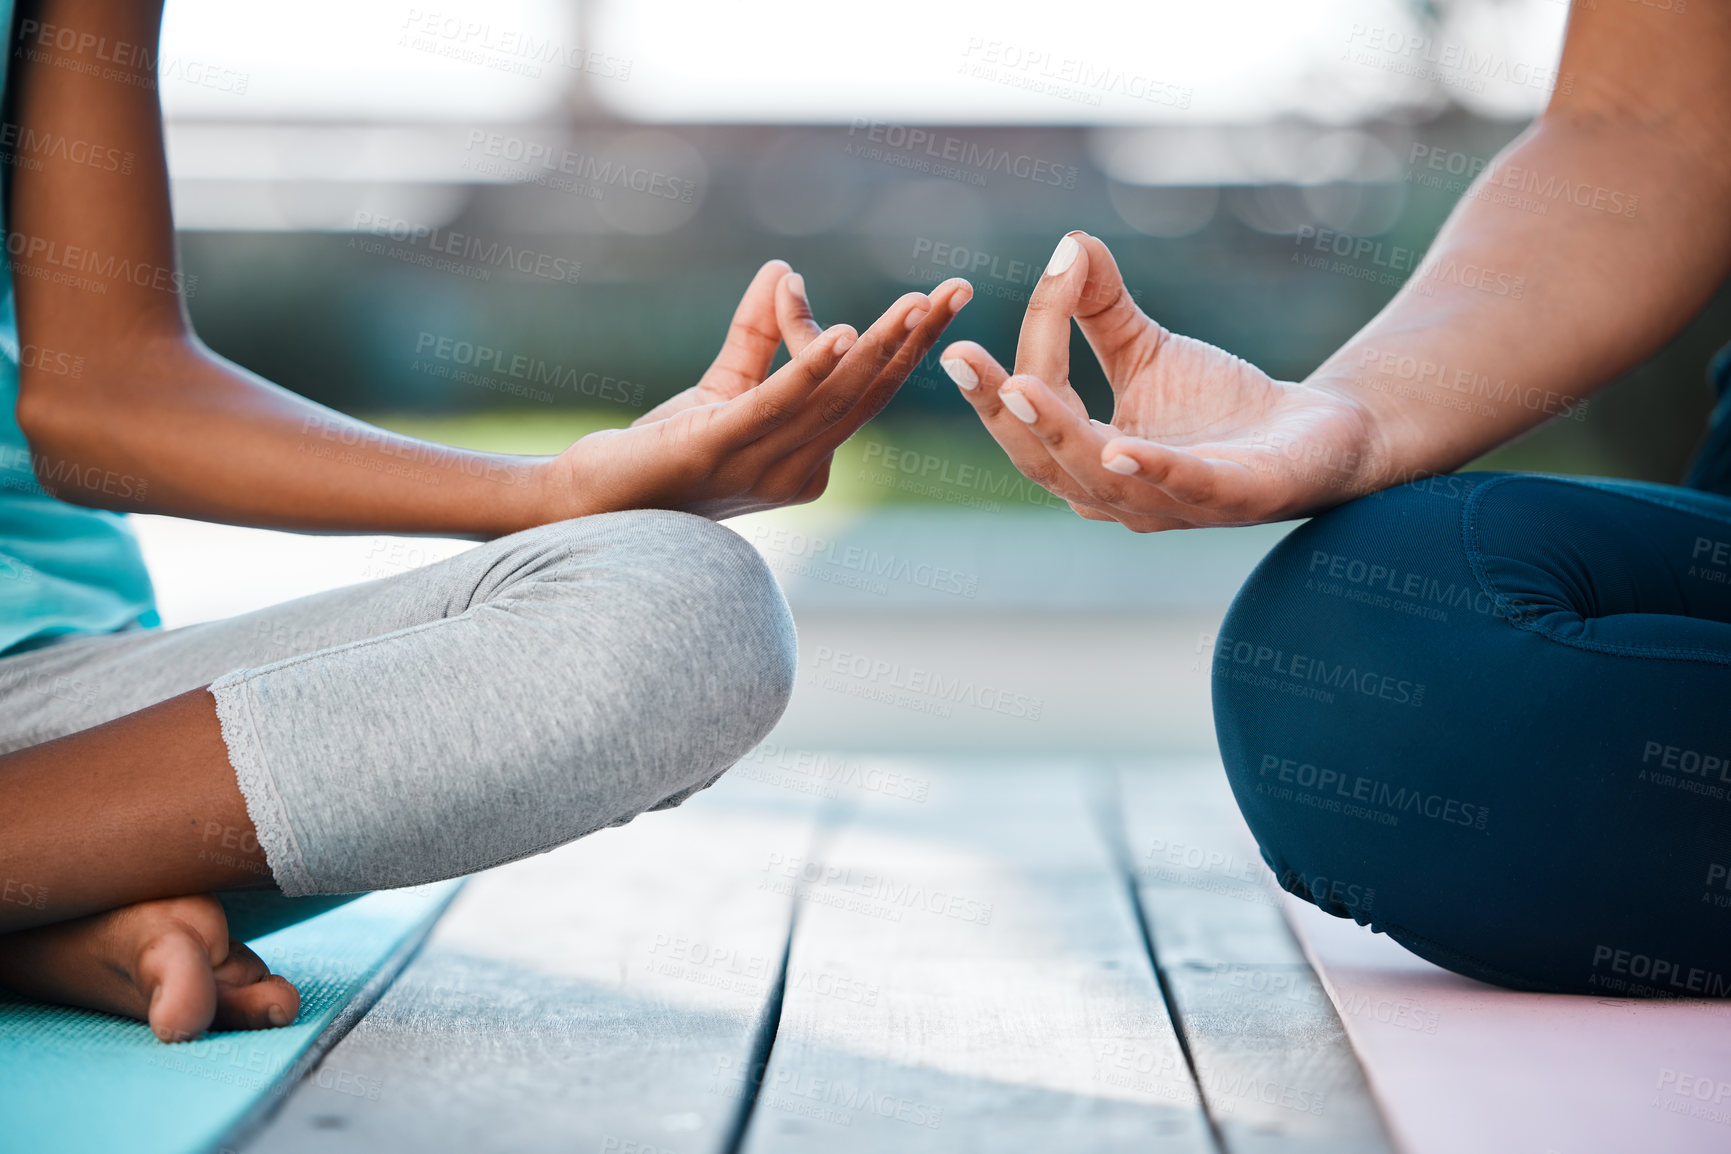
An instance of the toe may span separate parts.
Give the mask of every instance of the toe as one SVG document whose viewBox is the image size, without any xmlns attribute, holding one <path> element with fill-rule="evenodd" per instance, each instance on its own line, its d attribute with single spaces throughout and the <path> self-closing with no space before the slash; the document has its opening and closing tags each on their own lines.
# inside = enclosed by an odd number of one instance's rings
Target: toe
<svg viewBox="0 0 1731 1154">
<path fill-rule="evenodd" d="M 140 949 L 134 973 L 134 981 L 147 1006 L 147 1020 L 156 1036 L 167 1043 L 189 1040 L 200 1035 L 211 1025 L 216 1009 L 216 986 L 205 944 L 189 932 L 176 929 L 158 934 Z"/>
<path fill-rule="evenodd" d="M 227 957 L 215 968 L 216 991 L 215 1029 L 259 1029 L 289 1025 L 298 1016 L 300 1000 L 297 988 L 283 977 L 271 974 L 263 961 L 244 944 L 231 938 Z"/>
</svg>

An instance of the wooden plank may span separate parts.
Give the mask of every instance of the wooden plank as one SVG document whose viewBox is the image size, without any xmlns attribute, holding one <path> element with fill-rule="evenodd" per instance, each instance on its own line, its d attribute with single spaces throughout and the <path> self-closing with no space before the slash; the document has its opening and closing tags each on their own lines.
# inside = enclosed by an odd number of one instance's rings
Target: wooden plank
<svg viewBox="0 0 1731 1154">
<path fill-rule="evenodd" d="M 556 851 L 482 874 L 470 883 L 402 978 L 287 1098 L 280 1113 L 244 1147 L 257 1154 L 297 1151 L 631 1151 L 686 1154 L 730 1149 L 745 1116 L 742 1085 L 715 1077 L 718 1071 L 748 1068 L 768 1040 L 792 912 L 790 897 L 760 884 L 765 853 L 796 857 L 810 852 L 818 802 L 808 794 L 778 784 L 730 777 L 674 810 L 649 814 Z"/>
<path fill-rule="evenodd" d="M 1208 1111 L 1227 1154 L 1380 1153 L 1395 1149 L 1338 1016 L 1284 920 L 1279 891 L 1244 827 L 1217 760 L 1194 759 L 1120 769 L 1117 777 L 1125 840 L 1125 866 L 1132 872 L 1161 976 L 1183 1032 Z"/>
<path fill-rule="evenodd" d="M 790 1151 L 1212 1151 L 1198 1097 L 1152 971 L 1128 893 L 1096 818 L 1090 775 L 1077 767 L 1014 768 L 991 764 L 878 759 L 873 767 L 929 780 L 926 802 L 915 806 L 885 795 L 863 799 L 812 855 L 793 862 L 761 854 L 764 876 L 799 901 L 780 1024 L 766 1072 L 740 1071 L 743 1081 L 762 1083 L 743 1146 L 748 1154 Z"/>
</svg>

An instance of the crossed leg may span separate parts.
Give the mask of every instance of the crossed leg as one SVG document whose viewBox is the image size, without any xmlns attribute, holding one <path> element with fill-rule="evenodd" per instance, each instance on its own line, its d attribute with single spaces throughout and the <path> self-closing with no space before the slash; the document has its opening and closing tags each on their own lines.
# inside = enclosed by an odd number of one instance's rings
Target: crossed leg
<svg viewBox="0 0 1731 1154">
<path fill-rule="evenodd" d="M 216 891 L 274 885 L 289 922 L 298 898 L 430 882 L 511 861 L 677 802 L 713 781 L 771 729 L 791 692 L 795 639 L 784 601 L 760 558 L 736 535 L 698 517 L 638 511 L 558 523 L 501 539 L 421 570 L 182 630 L 86 638 L 0 660 L 0 825 L 0 984 L 40 997 L 146 1018 L 163 1039 L 191 1037 L 212 1025 L 254 1028 L 293 1018 L 294 990 L 230 935 Z"/>
</svg>

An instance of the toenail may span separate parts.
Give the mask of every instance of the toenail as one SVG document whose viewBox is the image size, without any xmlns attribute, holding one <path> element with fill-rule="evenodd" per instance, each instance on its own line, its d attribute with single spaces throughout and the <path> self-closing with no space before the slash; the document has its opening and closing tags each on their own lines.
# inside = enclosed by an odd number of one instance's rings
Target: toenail
<svg viewBox="0 0 1731 1154">
<path fill-rule="evenodd" d="M 267 1016 L 272 1025 L 276 1027 L 283 1027 L 289 1024 L 291 1020 L 283 1007 L 273 1004 L 268 1007 Z"/>
</svg>

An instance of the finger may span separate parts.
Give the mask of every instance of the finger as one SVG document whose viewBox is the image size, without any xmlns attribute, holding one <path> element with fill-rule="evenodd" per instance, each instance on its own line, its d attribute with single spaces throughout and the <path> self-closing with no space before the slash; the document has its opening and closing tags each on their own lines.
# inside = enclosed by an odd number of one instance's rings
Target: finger
<svg viewBox="0 0 1731 1154">
<path fill-rule="evenodd" d="M 973 286 L 963 278 L 952 278 L 937 286 L 930 295 L 931 307 L 907 340 L 880 374 L 868 402 L 878 401 L 871 416 L 882 408 L 931 351 L 956 316 L 974 298 Z"/>
<path fill-rule="evenodd" d="M 1070 323 L 1087 277 L 1089 257 L 1079 238 L 1082 234 L 1073 232 L 1061 238 L 1029 300 L 1019 335 L 1015 369 L 1018 374 L 1029 374 L 1057 384 L 1068 382 L 1069 369 Z"/>
<path fill-rule="evenodd" d="M 956 278 L 943 283 L 930 294 L 931 308 L 889 363 L 881 371 L 847 417 L 809 442 L 808 446 L 824 456 L 832 452 L 884 409 L 942 336 L 948 325 L 973 297 L 973 288 L 965 279 Z"/>
<path fill-rule="evenodd" d="M 1108 369 L 1108 377 L 1118 376 L 1110 371 L 1118 356 L 1133 342 L 1143 337 L 1151 320 L 1143 313 L 1127 289 L 1115 260 L 1105 243 L 1087 233 L 1074 233 L 1083 252 L 1078 264 L 1085 258 L 1087 273 L 1081 284 L 1076 286 L 1075 320 L 1096 356 Z"/>
<path fill-rule="evenodd" d="M 870 417 L 856 412 L 898 352 L 902 349 L 933 311 L 932 299 L 922 293 L 910 293 L 897 300 L 854 344 L 793 420 L 763 447 L 775 456 L 787 455 L 847 420 L 849 432 Z"/>
<path fill-rule="evenodd" d="M 1087 503 L 1111 513 L 1121 510 L 1141 513 L 1149 510 L 1127 507 L 1124 500 L 1130 489 L 1122 475 L 1105 469 L 1101 462 L 1101 451 L 1111 436 L 1096 423 L 1064 404 L 1041 379 L 1019 374 L 1010 378 L 998 391 L 1005 408 L 1036 437 L 1050 457 L 1071 478 Z"/>
<path fill-rule="evenodd" d="M 709 372 L 720 372 L 746 382 L 746 387 L 762 380 L 768 373 L 782 338 L 776 315 L 777 286 L 792 271 L 785 261 L 771 260 L 761 267 L 746 290 L 733 316 L 722 348 Z"/>
<path fill-rule="evenodd" d="M 1117 518 L 1106 512 L 1095 507 L 1076 500 L 1068 500 L 1067 504 L 1076 515 L 1089 520 L 1107 522 L 1116 522 Z"/>
<path fill-rule="evenodd" d="M 780 428 L 808 409 L 816 390 L 829 379 L 858 339 L 851 326 L 837 324 L 763 382 L 709 411 L 688 410 L 711 423 L 704 429 L 734 449 L 752 443 Z"/>
<path fill-rule="evenodd" d="M 1107 443 L 1134 439 L 1118 437 L 1098 424 L 1078 415 L 1038 379 L 1017 375 L 999 389 L 1007 408 L 1028 426 L 1057 463 L 1084 494 L 1083 501 L 1142 532 L 1148 529 L 1139 523 L 1148 518 L 1193 523 L 1188 511 L 1172 494 L 1156 486 L 1134 480 L 1124 472 L 1126 459 L 1121 453 L 1110 457 L 1115 467 L 1105 466 Z M 1161 522 L 1152 528 L 1172 527 Z"/>
<path fill-rule="evenodd" d="M 971 340 L 951 344 L 942 355 L 941 364 L 979 416 L 987 429 L 1022 474 L 1060 497 L 1085 501 L 1085 495 L 1056 462 L 1027 424 L 1007 410 L 999 392 L 1009 375 L 990 353 Z"/>
<path fill-rule="evenodd" d="M 1212 515 L 1209 523 L 1235 523 L 1247 516 L 1254 497 L 1255 477 L 1250 468 L 1239 462 L 1222 458 L 1202 457 L 1179 448 L 1132 437 L 1119 437 L 1108 440 L 1101 450 L 1102 467 L 1124 476 L 1128 483 L 1162 493 L 1172 501 L 1197 510 L 1208 510 Z"/>
<path fill-rule="evenodd" d="M 823 332 L 814 318 L 802 276 L 796 272 L 782 278 L 775 295 L 776 317 L 782 341 L 787 345 L 790 356 L 796 356 Z"/>
</svg>

